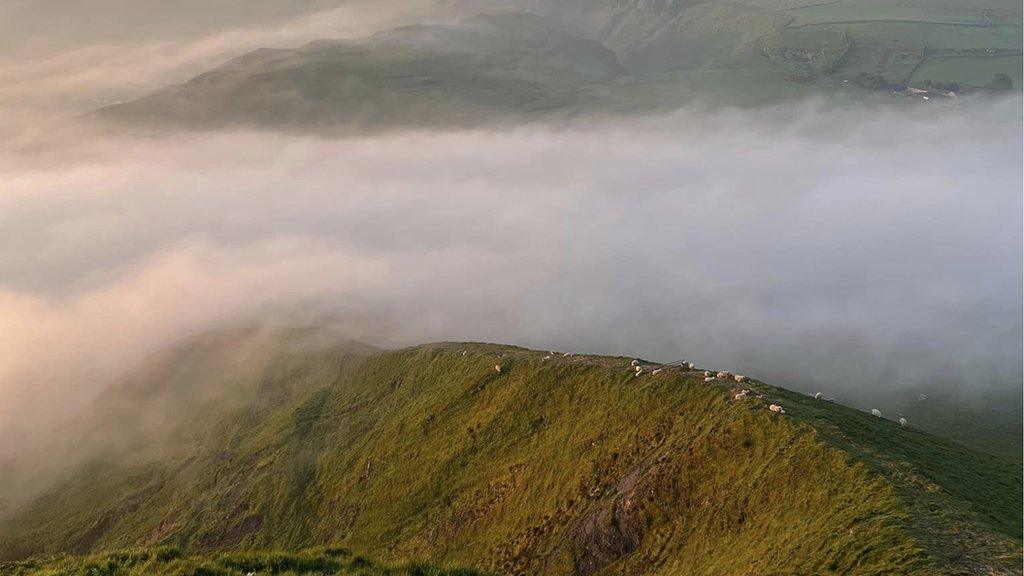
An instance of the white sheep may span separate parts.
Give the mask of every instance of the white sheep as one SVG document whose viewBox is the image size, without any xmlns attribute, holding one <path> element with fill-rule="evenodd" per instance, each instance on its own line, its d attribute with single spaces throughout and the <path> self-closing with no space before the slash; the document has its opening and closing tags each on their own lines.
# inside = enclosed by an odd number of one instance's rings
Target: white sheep
<svg viewBox="0 0 1024 576">
<path fill-rule="evenodd" d="M 882 417 L 882 414 L 880 410 L 876 409 L 872 409 L 871 412 L 872 415 L 876 417 Z"/>
<path fill-rule="evenodd" d="M 496 365 L 495 364 L 495 368 L 496 372 L 500 374 L 502 372 L 502 368 L 500 364 Z"/>
<path fill-rule="evenodd" d="M 634 366 L 638 366 L 640 363 L 641 362 L 637 359 L 635 359 L 631 361 L 631 365 Z"/>
<path fill-rule="evenodd" d="M 709 377 L 705 377 L 704 380 L 706 382 L 712 382 L 716 379 L 713 377 L 707 376 Z"/>
<path fill-rule="evenodd" d="M 549 355 L 544 357 L 541 359 L 547 361 L 545 360 L 551 359 L 551 356 Z"/>
<path fill-rule="evenodd" d="M 640 372 L 643 370 L 643 367 L 639 365 L 638 365 L 634 367 L 635 371 L 639 373 Z"/>
<path fill-rule="evenodd" d="M 659 368 L 652 371 L 652 375 L 660 373 L 663 370 Z"/>
<path fill-rule="evenodd" d="M 734 375 L 734 378 L 735 382 L 739 383 L 743 383 L 747 381 L 748 379 L 745 375 L 741 375 L 737 374 L 738 375 Z"/>
<path fill-rule="evenodd" d="M 783 407 L 779 405 L 773 404 L 769 405 L 769 410 L 776 413 L 784 414 L 786 413 Z"/>
<path fill-rule="evenodd" d="M 901 427 L 902 426 L 906 426 L 907 424 L 907 419 L 903 417 L 900 417 L 898 421 Z"/>
<path fill-rule="evenodd" d="M 687 362 L 686 364 L 686 368 L 689 370 L 693 370 L 695 368 L 695 364 L 692 362 Z"/>
<path fill-rule="evenodd" d="M 819 400 L 822 399 L 822 395 L 823 396 L 821 392 L 816 392 L 813 397 L 814 397 L 815 400 Z"/>
<path fill-rule="evenodd" d="M 717 379 L 723 380 L 728 379 L 731 375 L 726 371 L 720 371 L 715 375 Z"/>
<path fill-rule="evenodd" d="M 733 397 L 734 400 L 741 400 L 746 398 L 747 396 L 747 390 L 741 390 L 740 392 L 736 393 Z"/>
</svg>

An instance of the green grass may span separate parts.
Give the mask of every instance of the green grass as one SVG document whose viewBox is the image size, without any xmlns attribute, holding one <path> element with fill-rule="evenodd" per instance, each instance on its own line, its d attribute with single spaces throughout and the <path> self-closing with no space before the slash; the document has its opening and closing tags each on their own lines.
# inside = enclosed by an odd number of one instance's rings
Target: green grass
<svg viewBox="0 0 1024 576">
<path fill-rule="evenodd" d="M 634 378 L 628 359 L 583 356 L 544 358 L 545 353 L 488 344 L 439 344 L 378 353 L 344 344 L 302 347 L 288 333 L 251 348 L 256 351 L 228 369 L 216 360 L 222 348 L 245 349 L 236 342 L 207 342 L 203 353 L 190 351 L 190 378 L 165 378 L 174 361 L 132 384 L 169 398 L 178 390 L 196 390 L 188 382 L 216 380 L 232 381 L 232 396 L 214 395 L 210 401 L 181 398 L 183 418 L 160 432 L 161 444 L 101 456 L 0 523 L 0 559 L 66 552 L 88 553 L 160 545 L 191 551 L 299 550 L 319 546 L 342 546 L 395 565 L 419 560 L 495 573 L 706 574 L 948 574 L 976 566 L 1000 568 L 1020 562 L 1020 468 L 885 420 L 759 383 L 766 400 L 730 401 L 727 386 L 704 383 L 702 374 L 669 370 Z M 765 409 L 768 399 L 784 403 L 789 414 L 778 416 Z M 115 425 L 132 429 L 124 413 Z"/>
<path fill-rule="evenodd" d="M 455 568 L 441 568 L 424 564 L 412 564 L 396 567 L 378 565 L 362 556 L 353 555 L 345 548 L 323 548 L 292 553 L 272 552 L 239 552 L 187 554 L 175 547 L 159 547 L 150 549 L 137 549 L 85 556 L 52 556 L 0 564 L 0 576 L 242 576 L 255 573 L 267 575 L 296 576 L 304 575 L 363 576 L 474 576 L 480 574 L 475 571 Z"/>
</svg>

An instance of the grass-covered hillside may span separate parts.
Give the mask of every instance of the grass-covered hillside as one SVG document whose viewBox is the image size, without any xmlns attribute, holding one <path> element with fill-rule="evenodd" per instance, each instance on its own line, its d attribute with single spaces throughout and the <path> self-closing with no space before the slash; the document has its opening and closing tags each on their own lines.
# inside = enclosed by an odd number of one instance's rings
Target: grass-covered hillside
<svg viewBox="0 0 1024 576">
<path fill-rule="evenodd" d="M 1019 3 L 1006 0 L 744 0 L 730 3 L 668 0 L 444 0 L 436 23 L 383 31 L 366 38 L 258 50 L 198 76 L 136 100 L 101 110 L 95 117 L 138 125 L 210 128 L 249 125 L 305 131 L 370 130 L 415 126 L 462 126 L 666 111 L 691 103 L 760 106 L 809 96 L 849 100 L 937 102 L 972 93 L 1019 93 L 1021 88 L 1022 11 Z"/>
<path fill-rule="evenodd" d="M 499 345 L 448 343 L 381 352 L 314 331 L 240 331 L 206 335 L 156 359 L 98 401 L 89 429 L 73 442 L 81 458 L 68 464 L 50 487 L 7 507 L 0 525 L 0 560 L 37 559 L 0 568 L 0 574 L 143 574 L 131 567 L 84 573 L 86 563 L 102 564 L 109 553 L 148 555 L 142 562 L 157 562 L 154 551 L 168 547 L 181 553 L 146 573 L 194 573 L 200 563 L 212 570 L 233 570 L 233 553 L 268 558 L 266 550 L 296 551 L 334 563 L 315 572 L 351 574 L 351 558 L 332 558 L 325 550 L 344 548 L 398 569 L 449 566 L 491 574 L 1018 574 L 1021 561 L 1021 472 L 1019 466 L 858 411 L 755 382 L 705 378 L 702 367 L 692 370 L 644 363 L 639 377 L 628 358 L 563 355 Z M 58 553 L 99 556 L 49 558 Z M 767 409 L 781 403 L 785 414 Z M 747 387 L 746 399 L 732 396 Z"/>
</svg>

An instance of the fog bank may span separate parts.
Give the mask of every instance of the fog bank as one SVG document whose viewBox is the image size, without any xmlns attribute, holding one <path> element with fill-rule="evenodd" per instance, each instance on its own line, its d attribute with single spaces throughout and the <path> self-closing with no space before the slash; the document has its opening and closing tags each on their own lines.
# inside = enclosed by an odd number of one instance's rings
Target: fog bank
<svg viewBox="0 0 1024 576">
<path fill-rule="evenodd" d="M 756 111 L 684 110 L 670 116 L 555 130 L 538 126 L 511 131 L 410 132 L 335 140 L 246 132 L 142 138 L 102 136 L 75 129 L 9 141 L 0 154 L 0 457 L 31 445 L 33 438 L 80 407 L 121 370 L 184 335 L 243 319 L 339 317 L 352 337 L 393 347 L 436 340 L 483 340 L 587 352 L 637 355 L 666 361 L 686 357 L 704 365 L 735 369 L 800 389 L 823 388 L 833 395 L 861 398 L 899 387 L 953 388 L 972 391 L 1019 390 L 1021 374 L 1021 107 L 1018 100 L 897 111 L 798 105 Z"/>
</svg>

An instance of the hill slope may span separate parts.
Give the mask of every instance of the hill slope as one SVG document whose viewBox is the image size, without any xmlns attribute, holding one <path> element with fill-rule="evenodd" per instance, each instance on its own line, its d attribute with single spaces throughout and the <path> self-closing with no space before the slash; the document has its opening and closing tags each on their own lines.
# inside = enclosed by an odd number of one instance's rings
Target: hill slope
<svg viewBox="0 0 1024 576">
<path fill-rule="evenodd" d="M 924 102 L 924 98 L 948 98 L 965 91 L 1021 90 L 1021 6 L 1006 0 L 951 1 L 933 0 L 895 5 L 878 0 L 748 0 L 728 3 L 672 0 L 529 0 L 464 0 L 448 3 L 446 12 L 468 16 L 457 23 L 409 26 L 354 40 L 320 41 L 295 49 L 261 49 L 189 80 L 130 102 L 101 109 L 95 117 L 133 124 L 214 128 L 241 124 L 300 130 L 369 130 L 413 126 L 466 126 L 536 118 L 559 119 L 585 114 L 626 114 L 675 109 L 691 101 L 735 105 L 762 105 L 814 95 L 859 100 L 897 93 Z"/>
<path fill-rule="evenodd" d="M 0 560 L 61 551 L 81 553 L 167 544 L 195 551 L 343 546 L 392 564 L 418 560 L 502 574 L 903 574 L 1020 573 L 1021 476 L 1019 467 L 879 418 L 756 382 L 744 385 L 765 397 L 731 400 L 732 381 L 705 382 L 703 373 L 650 365 L 636 378 L 628 359 L 542 353 L 506 346 L 478 344 L 434 344 L 390 352 L 376 351 L 315 332 L 238 332 L 207 335 L 159 358 L 100 400 L 93 434 L 75 440 L 90 456 L 67 470 L 59 483 L 12 509 L 0 523 Z M 786 406 L 785 416 L 765 409 L 770 401 Z M 156 414 L 177 416 L 157 423 Z"/>
<path fill-rule="evenodd" d="M 606 83 L 625 72 L 612 53 L 598 43 L 563 32 L 537 16 L 517 14 L 470 17 L 455 25 L 417 25 L 381 32 L 362 40 L 318 41 L 293 50 L 261 49 L 235 59 L 184 84 L 169 87 L 141 99 L 100 110 L 102 118 L 141 123 L 211 127 L 245 124 L 301 129 L 333 127 L 363 129 L 385 126 L 435 125 L 469 125 L 578 105 L 587 100 L 587 85 Z"/>
</svg>

